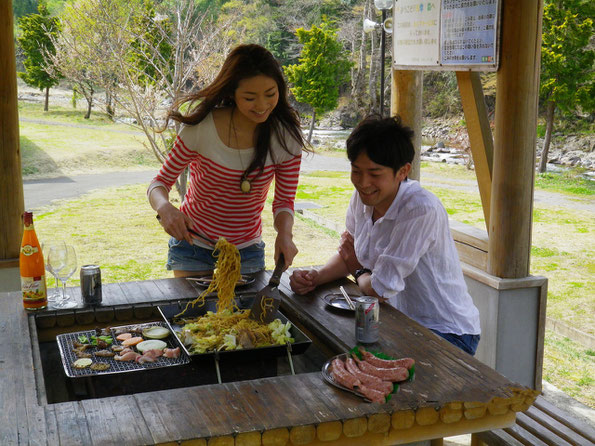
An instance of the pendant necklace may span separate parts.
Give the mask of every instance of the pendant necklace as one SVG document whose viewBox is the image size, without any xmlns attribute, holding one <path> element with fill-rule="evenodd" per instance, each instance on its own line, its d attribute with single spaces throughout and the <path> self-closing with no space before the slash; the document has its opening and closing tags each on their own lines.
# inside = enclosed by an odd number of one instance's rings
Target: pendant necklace
<svg viewBox="0 0 595 446">
<path fill-rule="evenodd" d="M 240 149 L 234 149 L 238 151 L 238 155 L 240 160 L 240 163 L 242 167 L 243 173 L 240 179 L 240 191 L 245 194 L 250 193 L 251 189 L 251 180 L 249 180 L 243 166 L 242 155 L 241 157 Z M 232 108 L 230 120 L 230 126 L 233 130 L 235 140 L 235 144 L 239 147 L 237 134 L 235 126 L 233 122 L 233 115 L 235 108 Z M 230 139 L 231 141 L 231 134 Z"/>
</svg>

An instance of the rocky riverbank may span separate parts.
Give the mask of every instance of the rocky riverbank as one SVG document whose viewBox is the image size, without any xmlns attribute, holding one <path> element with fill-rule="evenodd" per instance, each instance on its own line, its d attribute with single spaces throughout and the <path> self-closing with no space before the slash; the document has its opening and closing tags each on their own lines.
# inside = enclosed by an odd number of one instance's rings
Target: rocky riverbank
<svg viewBox="0 0 595 446">
<path fill-rule="evenodd" d="M 445 119 L 434 119 L 424 118 L 422 130 L 422 160 L 430 160 L 468 165 L 472 165 L 469 142 L 467 131 L 462 122 L 462 117 Z M 584 170 L 588 176 L 595 178 L 595 135 L 570 135 L 554 134 L 549 153 L 549 169 L 554 170 L 560 168 L 576 168 Z M 344 140 L 349 134 L 349 128 L 355 121 L 343 110 L 328 114 L 320 123 L 315 131 L 313 142 L 314 146 L 321 145 L 338 148 L 344 148 Z M 539 162 L 544 142 L 543 138 L 537 138 L 537 145 L 536 163 Z"/>
<path fill-rule="evenodd" d="M 425 120 L 422 130 L 422 138 L 430 142 L 430 146 L 422 153 L 422 157 L 439 158 L 451 155 L 462 164 L 470 162 L 469 138 L 465 128 L 453 120 L 439 121 Z M 567 135 L 555 134 L 550 146 L 548 163 L 553 166 L 584 169 L 589 176 L 595 177 L 595 135 Z M 537 138 L 537 152 L 536 161 L 539 161 L 544 142 L 543 138 Z"/>
</svg>

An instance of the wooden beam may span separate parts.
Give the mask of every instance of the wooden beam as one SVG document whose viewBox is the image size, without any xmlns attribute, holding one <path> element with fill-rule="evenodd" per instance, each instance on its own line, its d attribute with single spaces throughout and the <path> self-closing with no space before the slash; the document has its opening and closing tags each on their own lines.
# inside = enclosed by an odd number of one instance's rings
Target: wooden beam
<svg viewBox="0 0 595 446">
<path fill-rule="evenodd" d="M 495 276 L 505 278 L 517 278 L 529 276 L 534 176 L 538 95 L 540 63 L 542 0 L 503 0 L 500 68 L 497 74 L 497 86 L 495 128 L 495 141 L 492 193 L 490 211 L 488 261 L 488 272 Z"/>
<path fill-rule="evenodd" d="M 479 73 L 468 71 L 458 71 L 456 74 L 469 137 L 470 146 L 474 164 L 486 224 L 486 228 L 489 233 L 490 208 L 492 181 L 493 151 L 493 141 Z"/>
<path fill-rule="evenodd" d="M 399 70 L 393 70 L 392 82 L 391 115 L 393 116 L 397 114 L 401 116 L 403 123 L 413 129 L 414 133 L 414 137 L 413 142 L 416 154 L 409 177 L 416 180 L 420 180 L 420 164 L 421 142 L 422 112 L 423 73 L 419 71 Z"/>
<path fill-rule="evenodd" d="M 0 260 L 18 260 L 22 230 L 22 223 L 21 216 L 24 210 L 24 198 L 21 171 L 21 159 L 19 142 L 15 49 L 14 45 L 12 0 L 0 0 L 0 79 L 3 79 L 0 83 L 0 191 L 2 191 L 2 200 L 0 200 Z"/>
</svg>

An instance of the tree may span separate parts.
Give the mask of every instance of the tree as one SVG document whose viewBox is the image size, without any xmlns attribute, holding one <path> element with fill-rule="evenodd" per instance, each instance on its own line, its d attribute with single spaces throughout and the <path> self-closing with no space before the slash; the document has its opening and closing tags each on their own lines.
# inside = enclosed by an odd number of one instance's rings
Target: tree
<svg viewBox="0 0 595 446">
<path fill-rule="evenodd" d="M 242 39 L 242 28 L 237 26 L 239 16 L 231 14 L 215 23 L 210 20 L 210 13 L 200 11 L 195 0 L 177 0 L 166 5 L 150 0 L 109 0 L 78 0 L 76 8 L 68 8 L 63 17 L 65 29 L 60 45 L 62 59 L 57 58 L 58 66 L 69 67 L 67 77 L 76 82 L 78 92 L 81 84 L 109 89 L 111 98 L 146 136 L 145 144 L 159 161 L 163 162 L 167 156 L 178 128 L 168 128 L 163 131 L 165 114 L 168 107 L 189 90 L 198 90 L 213 80 L 235 39 Z M 186 191 L 186 177 L 182 174 L 176 183 L 177 192 L 183 197 Z"/>
<path fill-rule="evenodd" d="M 331 23 L 324 18 L 320 26 L 313 26 L 309 31 L 302 28 L 296 30 L 297 37 L 303 45 L 298 64 L 290 65 L 285 68 L 289 82 L 294 85 L 290 88 L 297 100 L 310 105 L 313 109 L 312 120 L 307 139 L 310 143 L 315 123 L 316 115 L 321 115 L 337 107 L 340 86 L 348 81 L 351 64 L 336 36 L 336 30 Z"/>
<path fill-rule="evenodd" d="M 23 16 L 35 13 L 38 9 L 37 0 L 13 0 L 13 16 L 17 19 Z"/>
<path fill-rule="evenodd" d="M 49 105 L 49 89 L 58 84 L 61 76 L 59 72 L 51 72 L 48 68 L 48 62 L 46 54 L 55 54 L 55 49 L 53 41 L 60 33 L 60 24 L 57 18 L 50 16 L 46 6 L 42 1 L 38 5 L 38 13 L 25 16 L 18 19 L 18 26 L 20 30 L 20 34 L 18 42 L 25 56 L 23 63 L 25 71 L 18 73 L 19 77 L 28 85 L 45 91 L 45 96 L 44 111 L 48 111 Z"/>
<path fill-rule="evenodd" d="M 549 0 L 544 8 L 541 60 L 541 77 L 540 96 L 546 106 L 546 132 L 538 172 L 545 173 L 556 110 L 568 113 L 576 111 L 581 107 L 583 112 L 590 112 L 595 109 L 594 96 L 595 77 L 593 67 L 595 52 L 588 44 L 594 32 L 593 13 L 593 3 L 589 0 Z"/>
</svg>

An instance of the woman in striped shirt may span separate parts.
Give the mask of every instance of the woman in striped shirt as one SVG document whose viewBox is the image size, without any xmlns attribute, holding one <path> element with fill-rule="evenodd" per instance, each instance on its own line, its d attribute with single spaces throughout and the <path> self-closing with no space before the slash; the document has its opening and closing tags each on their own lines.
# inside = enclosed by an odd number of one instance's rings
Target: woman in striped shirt
<svg viewBox="0 0 595 446">
<path fill-rule="evenodd" d="M 210 273 L 214 270 L 213 246 L 198 238 L 193 238 L 190 229 L 212 240 L 224 237 L 241 251 L 242 275 L 264 270 L 264 243 L 261 238 L 262 228 L 261 216 L 271 181 L 275 180 L 273 205 L 274 225 L 277 232 L 275 243 L 275 260 L 283 252 L 286 268 L 290 265 L 298 250 L 292 239 L 293 209 L 304 142 L 297 113 L 287 102 L 287 88 L 280 66 L 269 51 L 258 45 L 240 45 L 230 52 L 214 82 L 196 93 L 187 95 L 176 102 L 167 116 L 167 122 L 173 120 L 182 124 L 170 153 L 148 190 L 149 203 L 157 213 L 166 232 L 171 235 L 167 266 L 178 277 Z M 179 209 L 169 202 L 169 190 L 187 166 L 190 176 L 187 192 Z M 183 115 L 179 110 L 184 103 L 188 112 Z"/>
</svg>

